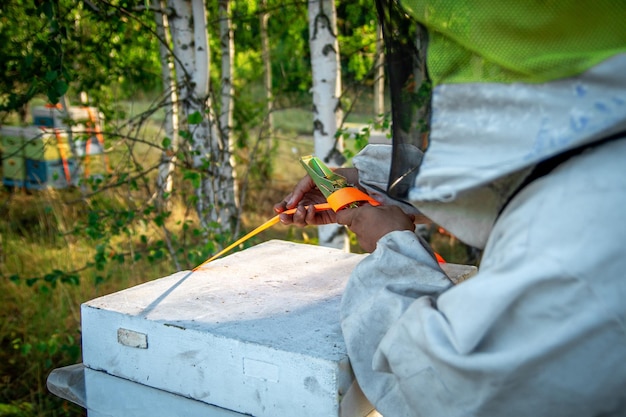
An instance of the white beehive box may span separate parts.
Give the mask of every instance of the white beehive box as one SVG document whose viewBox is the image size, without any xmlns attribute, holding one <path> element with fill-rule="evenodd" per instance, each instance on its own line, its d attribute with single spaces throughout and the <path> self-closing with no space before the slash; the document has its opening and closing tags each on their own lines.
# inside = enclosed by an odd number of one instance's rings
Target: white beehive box
<svg viewBox="0 0 626 417">
<path fill-rule="evenodd" d="M 366 416 L 373 408 L 354 387 L 346 397 L 354 382 L 339 324 L 339 306 L 342 292 L 350 273 L 363 256 L 328 248 L 278 241 L 270 241 L 213 262 L 192 274 L 182 272 L 87 302 L 82 307 L 83 363 L 90 370 L 103 371 L 110 375 L 239 413 L 261 417 Z M 349 406 L 341 401 L 350 396 Z"/>
<path fill-rule="evenodd" d="M 92 417 L 246 417 L 245 415 L 229 410 L 177 395 L 144 385 L 106 374 L 106 373 L 85 368 L 84 373 L 85 395 L 88 400 L 87 416 Z"/>
</svg>

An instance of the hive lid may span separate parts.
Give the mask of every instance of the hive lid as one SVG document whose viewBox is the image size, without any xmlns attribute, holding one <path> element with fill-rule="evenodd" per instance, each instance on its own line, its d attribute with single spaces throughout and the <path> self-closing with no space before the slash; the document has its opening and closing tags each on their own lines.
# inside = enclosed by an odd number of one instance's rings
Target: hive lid
<svg viewBox="0 0 626 417">
<path fill-rule="evenodd" d="M 191 274 L 185 271 L 89 301 L 84 306 L 106 310 L 221 336 L 241 340 L 291 352 L 310 354 L 334 360 L 344 356 L 345 350 L 340 332 L 338 307 L 343 289 L 352 269 L 362 259 L 363 255 L 350 254 L 331 248 L 273 240 L 215 261 Z"/>
</svg>

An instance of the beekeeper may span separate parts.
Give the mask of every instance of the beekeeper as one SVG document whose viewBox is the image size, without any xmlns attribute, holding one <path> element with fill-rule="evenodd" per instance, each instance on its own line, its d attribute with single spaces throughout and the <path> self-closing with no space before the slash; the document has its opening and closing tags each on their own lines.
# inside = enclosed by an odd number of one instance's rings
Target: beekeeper
<svg viewBox="0 0 626 417">
<path fill-rule="evenodd" d="M 525 416 L 626 416 L 626 22 L 626 2 L 563 0 L 558 2 L 429 1 L 405 0 L 400 7 L 394 2 L 378 2 L 389 43 L 394 16 L 408 15 L 428 30 L 427 70 L 433 87 L 428 147 L 422 158 L 394 127 L 394 146 L 370 145 L 353 160 L 355 169 L 338 170 L 385 204 L 377 207 L 366 205 L 333 213 L 318 213 L 301 205 L 320 201 L 312 181 L 305 177 L 275 210 L 300 207 L 294 215 L 280 215 L 283 223 L 300 225 L 339 222 L 354 231 L 364 249 L 372 252 L 352 272 L 341 306 L 341 323 L 354 374 L 367 397 L 385 417 L 408 416 Z M 477 275 L 453 287 L 438 265 L 428 245 L 413 232 L 416 213 L 397 201 L 401 198 L 466 243 L 484 250 Z M 389 177 L 390 167 L 408 167 L 403 175 Z M 409 177 L 411 182 L 402 190 L 393 188 Z"/>
</svg>

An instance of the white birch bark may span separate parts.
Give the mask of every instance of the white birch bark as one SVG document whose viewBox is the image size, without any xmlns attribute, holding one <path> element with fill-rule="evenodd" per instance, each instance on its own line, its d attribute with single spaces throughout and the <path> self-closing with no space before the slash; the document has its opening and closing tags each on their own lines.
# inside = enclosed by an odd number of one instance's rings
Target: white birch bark
<svg viewBox="0 0 626 417">
<path fill-rule="evenodd" d="M 173 184 L 173 177 L 175 158 L 175 151 L 178 147 L 178 132 L 179 128 L 178 109 L 178 100 L 176 87 L 176 83 L 174 77 L 174 67 L 173 58 L 170 51 L 171 39 L 167 14 L 163 12 L 165 8 L 165 4 L 163 0 L 152 0 L 152 6 L 155 12 L 156 29 L 157 35 L 160 40 L 160 46 L 159 50 L 162 74 L 162 82 L 165 100 L 164 107 L 165 118 L 164 119 L 164 128 L 165 136 L 170 139 L 170 144 L 169 149 L 164 149 L 162 154 L 157 177 L 157 205 L 166 206 L 167 196 L 171 195 Z"/>
<path fill-rule="evenodd" d="M 233 102 L 234 90 L 233 86 L 234 64 L 234 56 L 235 50 L 231 14 L 231 0 L 219 0 L 218 5 L 219 14 L 220 40 L 222 56 L 221 63 L 221 89 L 220 93 L 221 105 L 221 111 L 219 119 L 219 129 L 220 145 L 219 149 L 220 173 L 221 182 L 215 185 L 217 191 L 218 200 L 222 205 L 220 216 L 225 219 L 231 219 L 236 235 L 239 222 L 237 221 L 239 208 L 237 198 L 238 193 L 236 179 L 234 151 L 234 141 L 230 139 L 233 123 Z"/>
<path fill-rule="evenodd" d="M 216 119 L 209 94 L 209 76 L 210 64 L 206 10 L 203 0 L 168 0 L 168 6 L 174 10 L 170 22 L 175 62 L 182 116 L 186 118 L 190 135 L 190 145 L 192 165 L 200 173 L 200 184 L 196 189 L 196 210 L 202 227 L 208 237 L 210 233 L 219 234 L 232 234 L 237 222 L 237 208 L 235 204 L 234 179 L 234 170 L 230 162 L 229 141 L 216 126 L 220 122 Z M 232 124 L 227 122 L 225 126 L 229 129 Z"/>
<path fill-rule="evenodd" d="M 193 64 L 192 71 L 188 73 L 190 78 L 190 94 L 184 102 L 188 109 L 187 115 L 199 114 L 201 118 L 199 122 L 195 123 L 189 120 L 189 130 L 192 135 L 191 149 L 192 153 L 193 167 L 200 170 L 201 180 L 200 186 L 196 188 L 196 209 L 202 226 L 205 231 L 211 230 L 216 223 L 218 202 L 212 192 L 214 188 L 210 174 L 207 178 L 206 172 L 216 170 L 213 154 L 212 143 L 214 122 L 211 118 L 211 112 L 209 106 L 209 78 L 210 60 L 208 40 L 206 8 L 203 0 L 191 0 L 192 12 L 192 30 L 191 37 L 193 41 L 188 48 L 194 55 L 192 59 Z"/>
<path fill-rule="evenodd" d="M 187 102 L 190 94 L 190 73 L 195 65 L 192 47 L 193 38 L 190 19 L 192 18 L 191 3 L 187 0 L 167 0 L 167 4 L 168 8 L 171 12 L 168 22 L 172 39 L 172 49 L 174 56 L 174 63 L 181 114 L 182 117 L 187 117 L 189 111 Z"/>
<path fill-rule="evenodd" d="M 175 58 L 177 84 L 179 88 L 179 98 L 181 106 L 181 114 L 187 121 L 193 113 L 205 114 L 205 102 L 208 95 L 208 84 L 206 80 L 200 79 L 199 71 L 204 65 L 204 72 L 208 71 L 208 60 L 202 50 L 196 55 L 196 49 L 207 48 L 207 40 L 198 44 L 195 38 L 195 27 L 199 25 L 206 16 L 203 12 L 201 16 L 194 16 L 192 2 L 198 2 L 198 0 L 168 0 L 168 5 L 173 12 L 169 22 L 171 30 L 173 47 Z M 191 149 L 193 153 L 192 158 L 194 167 L 201 165 L 201 158 L 209 152 L 204 138 L 208 136 L 209 128 L 208 124 L 203 117 L 201 123 L 188 125 L 192 140 Z M 202 198 L 198 198 L 197 209 L 202 223 L 202 206 L 204 202 Z"/>
<path fill-rule="evenodd" d="M 309 28 L 313 84 L 312 88 L 314 120 L 313 124 L 314 146 L 314 154 L 331 167 L 336 167 L 341 163 L 339 155 L 342 150 L 342 141 L 335 141 L 335 134 L 342 119 L 342 112 L 340 106 L 339 99 L 341 92 L 341 75 L 339 59 L 339 47 L 336 35 L 336 12 L 334 0 L 311 0 L 308 4 Z M 319 245 L 349 250 L 349 241 L 344 227 L 336 225 L 318 226 Z"/>
</svg>

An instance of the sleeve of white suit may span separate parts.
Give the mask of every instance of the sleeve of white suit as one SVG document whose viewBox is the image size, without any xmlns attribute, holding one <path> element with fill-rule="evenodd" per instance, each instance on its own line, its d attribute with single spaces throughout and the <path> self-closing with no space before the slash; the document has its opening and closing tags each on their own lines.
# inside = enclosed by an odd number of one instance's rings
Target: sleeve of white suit
<svg viewBox="0 0 626 417">
<path fill-rule="evenodd" d="M 348 283 L 342 303 L 342 328 L 352 366 L 363 392 L 385 417 L 410 416 L 469 416 L 492 417 L 624 415 L 626 411 L 626 282 L 626 259 L 619 243 L 626 235 L 626 217 L 621 207 L 626 206 L 626 177 L 617 177 L 626 144 L 616 145 L 611 149 L 590 152 L 527 187 L 509 206 L 496 224 L 476 276 L 454 287 L 449 286 L 447 279 L 420 240 L 411 232 L 393 232 L 381 238 L 375 251 L 357 266 Z"/>
</svg>

